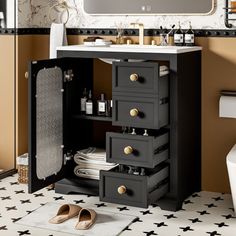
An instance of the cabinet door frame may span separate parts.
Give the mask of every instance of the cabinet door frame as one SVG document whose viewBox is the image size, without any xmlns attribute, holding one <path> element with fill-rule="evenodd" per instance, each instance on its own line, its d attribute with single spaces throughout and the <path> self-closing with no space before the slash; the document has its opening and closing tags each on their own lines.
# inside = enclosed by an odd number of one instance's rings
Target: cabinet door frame
<svg viewBox="0 0 236 236">
<path fill-rule="evenodd" d="M 29 193 L 32 193 L 45 187 L 58 181 L 62 179 L 66 176 L 66 165 L 64 161 L 64 156 L 66 152 L 65 147 L 63 148 L 62 163 L 62 167 L 60 171 L 54 175 L 52 175 L 44 179 L 39 179 L 37 175 L 36 148 L 36 142 L 37 144 L 36 136 L 37 132 L 36 127 L 36 98 L 36 92 L 37 76 L 39 72 L 43 69 L 47 69 L 57 67 L 62 70 L 62 87 L 65 92 L 64 73 L 66 70 L 66 62 L 64 58 L 59 59 L 36 61 L 30 62 L 29 67 L 28 95 L 28 109 L 29 107 L 28 116 L 28 123 L 29 125 L 28 130 L 28 134 L 29 168 L 28 172 L 29 185 L 28 183 L 29 189 Z M 62 146 L 65 142 L 64 137 L 64 131 L 66 128 L 64 124 L 65 122 L 65 112 L 64 105 L 66 98 L 65 93 L 63 93 L 63 97 L 62 102 L 63 109 L 62 113 L 63 119 L 62 124 L 63 122 L 63 141 Z"/>
</svg>

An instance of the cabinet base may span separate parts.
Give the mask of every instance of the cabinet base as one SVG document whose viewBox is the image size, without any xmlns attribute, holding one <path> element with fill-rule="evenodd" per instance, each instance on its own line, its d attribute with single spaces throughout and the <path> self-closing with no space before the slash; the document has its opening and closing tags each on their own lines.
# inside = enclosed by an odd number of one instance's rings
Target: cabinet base
<svg viewBox="0 0 236 236">
<path fill-rule="evenodd" d="M 95 196 L 99 195 L 99 182 L 98 180 L 94 180 L 79 178 L 67 178 L 69 179 L 64 179 L 60 181 L 58 181 L 55 185 L 55 192 L 57 193 L 64 194 L 77 193 L 91 195 L 95 195 Z"/>
</svg>

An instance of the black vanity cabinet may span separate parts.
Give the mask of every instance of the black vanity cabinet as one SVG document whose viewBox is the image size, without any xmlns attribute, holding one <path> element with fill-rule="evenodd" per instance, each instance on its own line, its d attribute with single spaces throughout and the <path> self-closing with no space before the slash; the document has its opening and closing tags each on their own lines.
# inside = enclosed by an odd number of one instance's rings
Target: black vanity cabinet
<svg viewBox="0 0 236 236">
<path fill-rule="evenodd" d="M 100 194 L 100 200 L 109 202 L 146 208 L 150 204 L 157 203 L 162 209 L 175 211 L 182 207 L 183 200 L 194 192 L 201 191 L 201 50 L 197 49 L 176 53 L 132 52 L 108 51 L 100 49 L 88 50 L 78 46 L 78 48 L 64 47 L 58 51 L 58 59 L 43 61 L 35 61 L 30 64 L 29 95 L 29 192 L 33 192 L 50 184 L 56 182 L 56 192 L 65 193 L 75 192 L 89 194 Z M 105 147 L 107 162 L 120 164 L 108 171 L 100 171 L 100 181 L 92 180 L 75 177 L 73 155 L 77 151 L 91 146 Z M 99 89 L 104 89 L 103 93 L 109 93 L 108 98 L 113 100 L 112 117 L 87 116 L 80 114 L 80 99 L 84 88 L 89 88 L 96 94 Z M 98 72 L 96 64 L 100 58 L 114 59 L 113 65 L 106 65 L 107 70 L 102 68 L 102 73 Z M 160 68 L 162 64 L 167 65 L 170 73 L 161 75 Z M 138 169 L 140 173 L 135 173 L 132 168 Z M 109 78 L 105 83 L 105 75 Z"/>
</svg>

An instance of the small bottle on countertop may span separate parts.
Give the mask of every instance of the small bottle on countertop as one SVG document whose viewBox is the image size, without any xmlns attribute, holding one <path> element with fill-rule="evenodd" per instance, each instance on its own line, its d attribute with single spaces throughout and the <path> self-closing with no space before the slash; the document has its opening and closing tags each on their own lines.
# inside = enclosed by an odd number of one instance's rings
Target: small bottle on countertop
<svg viewBox="0 0 236 236">
<path fill-rule="evenodd" d="M 83 94 L 80 100 L 80 109 L 81 113 L 85 113 L 86 112 L 86 108 L 87 96 L 87 92 L 85 87 L 83 93 Z"/>
<path fill-rule="evenodd" d="M 92 93 L 90 89 L 88 98 L 86 102 L 86 115 L 93 115 L 93 106 Z"/>
<path fill-rule="evenodd" d="M 179 21 L 179 28 L 175 31 L 174 36 L 174 44 L 177 46 L 183 46 L 184 44 L 184 34 L 182 30 L 181 31 L 181 26 Z"/>
<path fill-rule="evenodd" d="M 194 31 L 192 30 L 192 26 L 190 21 L 189 23 L 189 28 L 185 33 L 185 41 L 184 39 L 185 43 L 185 46 L 194 46 L 195 37 L 194 35 Z"/>
<path fill-rule="evenodd" d="M 98 100 L 97 103 L 97 114 L 100 116 L 106 116 L 107 112 L 107 101 L 105 99 L 105 95 L 103 94 L 101 94 L 101 100 Z"/>
</svg>

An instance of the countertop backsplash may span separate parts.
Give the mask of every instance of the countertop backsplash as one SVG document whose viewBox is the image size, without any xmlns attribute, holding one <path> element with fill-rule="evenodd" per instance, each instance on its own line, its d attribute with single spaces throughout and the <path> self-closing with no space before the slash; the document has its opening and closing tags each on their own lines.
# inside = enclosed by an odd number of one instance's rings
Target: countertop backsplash
<svg viewBox="0 0 236 236">
<path fill-rule="evenodd" d="M 146 16 L 136 15 L 138 16 L 127 16 L 129 15 L 121 16 L 94 16 L 86 14 L 83 9 L 83 0 L 67 0 L 68 4 L 70 7 L 70 17 L 68 23 L 65 25 L 69 28 L 117 28 L 118 25 L 122 24 L 122 27 L 127 28 L 129 27 L 130 22 L 140 22 L 144 23 L 145 28 L 158 28 L 161 26 L 168 28 L 173 24 L 177 24 L 178 21 L 180 21 L 183 28 L 188 28 L 188 22 L 191 21 L 193 28 L 198 29 L 225 29 L 224 20 L 224 11 L 223 9 L 225 0 L 216 0 L 216 6 L 215 10 L 212 15 L 204 16 L 181 16 L 175 15 L 169 16 L 165 15 L 161 16 L 154 15 Z M 49 7 L 59 0 L 18 0 L 18 28 L 49 27 L 51 23 L 48 17 Z"/>
</svg>

